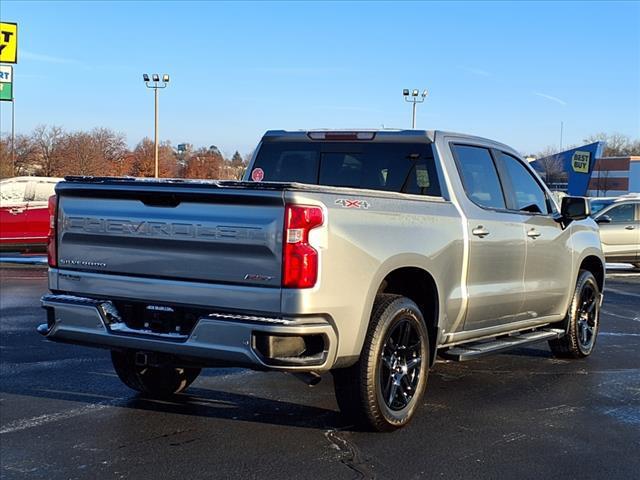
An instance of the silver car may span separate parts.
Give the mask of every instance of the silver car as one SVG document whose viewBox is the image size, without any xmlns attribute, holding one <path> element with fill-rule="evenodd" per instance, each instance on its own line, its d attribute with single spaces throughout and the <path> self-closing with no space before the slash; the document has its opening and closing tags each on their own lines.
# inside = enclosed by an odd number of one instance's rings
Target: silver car
<svg viewBox="0 0 640 480">
<path fill-rule="evenodd" d="M 640 196 L 624 196 L 615 200 L 600 210 L 594 217 L 600 228 L 600 234 L 603 251 L 608 262 L 615 262 L 630 263 L 640 269 Z"/>
</svg>

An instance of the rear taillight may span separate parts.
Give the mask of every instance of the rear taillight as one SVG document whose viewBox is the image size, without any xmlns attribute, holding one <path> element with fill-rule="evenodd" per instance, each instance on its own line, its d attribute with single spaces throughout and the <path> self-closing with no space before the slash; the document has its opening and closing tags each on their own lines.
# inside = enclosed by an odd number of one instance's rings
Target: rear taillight
<svg viewBox="0 0 640 480">
<path fill-rule="evenodd" d="M 57 246 L 56 233 L 57 199 L 56 195 L 49 196 L 48 204 L 49 224 L 49 228 L 47 246 L 48 263 L 50 267 L 57 267 Z"/>
<path fill-rule="evenodd" d="M 309 243 L 309 231 L 322 225 L 324 220 L 323 212 L 320 207 L 300 205 L 287 205 L 285 209 L 284 243 L 283 254 L 283 288 L 311 288 L 316 284 L 318 273 L 318 252 Z"/>
</svg>

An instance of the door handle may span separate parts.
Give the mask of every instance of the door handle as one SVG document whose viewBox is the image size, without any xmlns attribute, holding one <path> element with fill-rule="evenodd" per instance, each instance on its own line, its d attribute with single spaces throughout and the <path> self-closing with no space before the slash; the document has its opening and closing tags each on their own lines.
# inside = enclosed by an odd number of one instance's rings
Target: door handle
<svg viewBox="0 0 640 480">
<path fill-rule="evenodd" d="M 472 234 L 481 238 L 483 238 L 491 233 L 487 230 L 481 225 L 480 225 L 478 226 L 472 230 Z"/>
<path fill-rule="evenodd" d="M 23 213 L 26 209 L 26 207 L 15 207 L 10 209 L 9 208 L 9 213 L 11 213 L 13 215 L 17 215 Z"/>
<path fill-rule="evenodd" d="M 624 228 L 627 230 L 634 230 L 635 228 L 635 226 L 629 225 Z"/>
<path fill-rule="evenodd" d="M 541 233 L 532 228 L 527 232 L 527 236 L 530 238 L 536 238 L 542 235 L 541 234 Z"/>
</svg>

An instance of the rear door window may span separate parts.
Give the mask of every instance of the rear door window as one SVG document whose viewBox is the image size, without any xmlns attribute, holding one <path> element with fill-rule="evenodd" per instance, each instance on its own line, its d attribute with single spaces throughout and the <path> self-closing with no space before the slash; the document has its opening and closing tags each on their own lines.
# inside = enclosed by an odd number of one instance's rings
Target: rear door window
<svg viewBox="0 0 640 480">
<path fill-rule="evenodd" d="M 263 144 L 256 158 L 253 169 L 261 168 L 264 173 L 263 181 L 286 182 L 296 182 L 331 186 L 370 189 L 436 196 L 441 195 L 434 159 L 430 144 L 390 143 L 379 142 L 363 143 L 341 142 L 276 142 Z"/>
<path fill-rule="evenodd" d="M 458 168 L 462 179 L 463 186 L 469 198 L 479 206 L 498 209 L 505 209 L 506 205 L 498 174 L 489 149 L 482 147 L 463 145 L 452 145 L 452 147 Z"/>
<path fill-rule="evenodd" d="M 47 202 L 50 196 L 52 196 L 55 192 L 55 183 L 47 182 L 37 182 L 35 185 L 35 192 L 33 200 L 35 202 Z"/>
<path fill-rule="evenodd" d="M 7 205 L 18 204 L 26 202 L 26 193 L 28 182 L 26 181 L 8 181 L 0 183 L 0 205 Z"/>
</svg>

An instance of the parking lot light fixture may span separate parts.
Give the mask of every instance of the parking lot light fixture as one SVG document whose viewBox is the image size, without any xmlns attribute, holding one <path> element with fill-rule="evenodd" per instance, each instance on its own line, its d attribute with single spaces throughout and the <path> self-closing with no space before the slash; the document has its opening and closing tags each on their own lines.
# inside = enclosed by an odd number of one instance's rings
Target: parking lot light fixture
<svg viewBox="0 0 640 480">
<path fill-rule="evenodd" d="M 162 83 L 160 80 L 160 76 L 157 74 L 151 74 L 152 81 L 151 83 L 149 75 L 145 73 L 143 77 L 146 87 L 154 90 L 154 161 L 155 165 L 154 170 L 154 174 L 155 178 L 159 178 L 159 164 L 158 160 L 159 142 L 158 124 L 159 126 L 158 117 L 158 90 L 167 87 L 169 80 L 169 74 L 162 74 Z"/>
<path fill-rule="evenodd" d="M 413 89 L 410 96 L 410 89 L 403 89 L 403 95 L 405 102 L 412 102 L 412 129 L 416 129 L 416 111 L 418 103 L 423 103 L 426 98 L 428 93 L 426 89 L 424 89 L 421 95 L 418 89 Z"/>
</svg>

